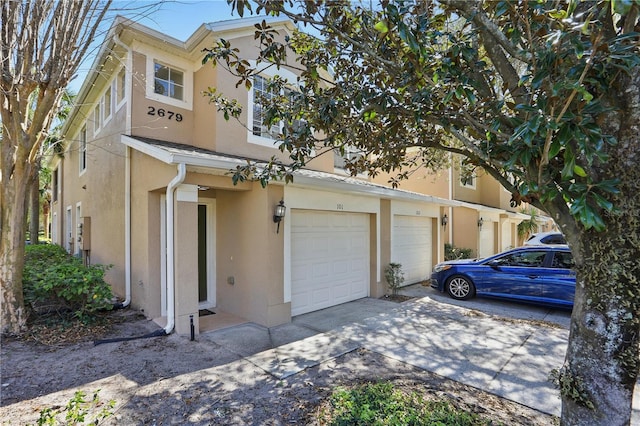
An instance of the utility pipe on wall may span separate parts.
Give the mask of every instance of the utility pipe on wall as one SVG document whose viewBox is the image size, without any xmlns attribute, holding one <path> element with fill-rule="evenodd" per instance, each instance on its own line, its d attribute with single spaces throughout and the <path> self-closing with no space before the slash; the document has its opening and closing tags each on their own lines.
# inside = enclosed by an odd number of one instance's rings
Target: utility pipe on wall
<svg viewBox="0 0 640 426">
<path fill-rule="evenodd" d="M 166 209 L 167 215 L 166 220 L 167 264 L 166 271 L 167 275 L 166 279 L 167 287 L 167 324 L 164 330 L 166 334 L 171 334 L 175 325 L 175 267 L 174 226 L 174 207 L 175 191 L 178 186 L 183 183 L 186 176 L 186 166 L 183 162 L 178 165 L 178 173 L 167 186 L 166 195 Z"/>
<path fill-rule="evenodd" d="M 126 146 L 125 165 L 125 206 L 124 210 L 125 216 L 125 300 L 117 306 L 123 308 L 129 306 L 132 298 L 131 285 L 131 257 L 131 168 L 130 147 Z M 131 49 L 121 41 L 116 32 L 113 39 L 115 44 L 121 47 L 125 50 L 126 54 L 125 60 L 128 62 L 131 58 Z M 131 118 L 130 110 L 131 106 L 131 100 L 129 96 L 126 103 L 127 116 L 125 132 L 126 136 L 131 134 L 131 126 L 130 122 Z M 130 90 L 125 90 L 126 95 L 130 95 Z M 127 63 L 125 67 L 130 68 Z"/>
</svg>

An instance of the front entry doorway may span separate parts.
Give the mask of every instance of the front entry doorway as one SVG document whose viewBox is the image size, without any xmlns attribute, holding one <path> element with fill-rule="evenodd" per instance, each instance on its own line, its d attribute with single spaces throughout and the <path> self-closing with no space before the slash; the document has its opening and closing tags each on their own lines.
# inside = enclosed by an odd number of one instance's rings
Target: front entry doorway
<svg viewBox="0 0 640 426">
<path fill-rule="evenodd" d="M 198 300 L 200 309 L 209 309 L 216 306 L 216 272 L 215 237 L 216 233 L 215 224 L 216 208 L 215 199 L 200 199 L 198 204 Z"/>
</svg>

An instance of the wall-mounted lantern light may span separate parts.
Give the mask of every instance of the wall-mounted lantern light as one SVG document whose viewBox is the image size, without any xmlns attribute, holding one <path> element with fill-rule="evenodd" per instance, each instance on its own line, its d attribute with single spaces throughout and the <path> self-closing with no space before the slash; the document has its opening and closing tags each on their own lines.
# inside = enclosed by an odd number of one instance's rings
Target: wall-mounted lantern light
<svg viewBox="0 0 640 426">
<path fill-rule="evenodd" d="M 447 214 L 444 214 L 441 219 L 441 224 L 444 228 L 448 223 L 448 218 Z"/>
<path fill-rule="evenodd" d="M 286 208 L 282 199 L 275 208 L 274 213 L 273 219 L 274 223 L 277 223 L 277 233 L 279 233 L 279 229 L 280 223 L 285 216 L 286 212 Z"/>
<path fill-rule="evenodd" d="M 482 228 L 484 222 L 482 217 L 481 216 L 477 223 L 479 228 L 479 229 L 483 229 Z"/>
</svg>

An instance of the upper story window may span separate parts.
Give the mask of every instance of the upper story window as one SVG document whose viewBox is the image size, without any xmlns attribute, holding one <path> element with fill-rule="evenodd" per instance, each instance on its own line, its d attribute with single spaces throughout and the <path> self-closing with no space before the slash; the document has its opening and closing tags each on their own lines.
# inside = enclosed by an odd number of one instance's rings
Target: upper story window
<svg viewBox="0 0 640 426">
<path fill-rule="evenodd" d="M 80 131 L 78 144 L 79 148 L 78 150 L 79 156 L 79 172 L 82 173 L 86 170 L 87 166 L 87 137 L 86 126 Z"/>
<path fill-rule="evenodd" d="M 248 138 L 248 142 L 272 148 L 275 147 L 275 141 L 283 130 L 283 123 L 279 123 L 269 126 L 264 124 L 264 120 L 266 115 L 266 103 L 281 95 L 286 97 L 291 100 L 296 94 L 295 88 L 284 88 L 282 93 L 275 92 L 273 88 L 269 86 L 269 79 L 276 76 L 275 70 L 265 70 L 263 75 L 257 75 L 253 77 L 253 84 L 249 94 L 248 105 L 248 121 L 249 127 Z M 296 75 L 289 71 L 281 68 L 277 72 L 278 77 L 288 82 L 296 82 Z M 302 131 L 306 128 L 304 120 L 295 120 L 292 127 L 294 131 Z"/>
<path fill-rule="evenodd" d="M 344 154 L 341 154 L 338 149 L 335 149 L 334 160 L 334 167 L 337 169 L 344 169 L 347 162 L 355 161 L 363 155 L 361 150 L 356 147 L 350 145 L 344 146 Z"/>
<path fill-rule="evenodd" d="M 274 98 L 276 95 L 273 91 L 268 88 L 267 79 L 261 76 L 254 76 L 253 85 L 253 102 L 252 131 L 253 135 L 265 138 L 276 139 L 280 131 L 280 126 L 276 125 L 268 126 L 263 123 L 265 116 L 264 108 L 261 104 L 261 101 L 268 101 Z"/>
<path fill-rule="evenodd" d="M 94 110 L 94 134 L 96 134 L 99 132 L 101 125 L 101 102 L 98 102 L 95 107 Z"/>
<path fill-rule="evenodd" d="M 116 80 L 116 104 L 119 105 L 125 100 L 126 91 L 126 70 L 124 66 L 119 70 Z"/>
<path fill-rule="evenodd" d="M 52 173 L 52 201 L 54 202 L 58 201 L 59 180 L 58 175 L 59 171 L 59 167 L 57 167 Z"/>
<path fill-rule="evenodd" d="M 147 45 L 140 44 L 136 47 L 137 51 L 146 56 L 145 93 L 146 99 L 158 102 L 191 111 L 193 107 L 194 63 L 184 58 L 170 54 Z M 121 87 L 125 87 L 126 70 L 122 70 L 123 74 L 117 77 Z M 126 96 L 123 91 L 122 96 Z"/>
<path fill-rule="evenodd" d="M 112 87 L 113 86 L 109 85 L 102 99 L 103 103 L 103 122 L 107 122 L 111 117 L 112 109 Z"/>
<path fill-rule="evenodd" d="M 476 188 L 476 179 L 477 177 L 475 173 L 474 168 L 470 167 L 463 162 L 465 161 L 461 161 L 460 166 L 460 185 L 465 188 L 474 189 Z"/>
<path fill-rule="evenodd" d="M 154 62 L 154 93 L 182 101 L 184 100 L 184 73 L 179 70 L 157 62 Z"/>
</svg>

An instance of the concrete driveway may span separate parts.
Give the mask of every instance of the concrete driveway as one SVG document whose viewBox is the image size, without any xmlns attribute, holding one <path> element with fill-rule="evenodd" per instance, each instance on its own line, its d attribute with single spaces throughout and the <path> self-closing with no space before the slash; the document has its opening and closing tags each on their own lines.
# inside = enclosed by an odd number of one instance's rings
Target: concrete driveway
<svg viewBox="0 0 640 426">
<path fill-rule="evenodd" d="M 417 297 L 404 303 L 367 298 L 296 317 L 291 323 L 268 329 L 251 323 L 202 334 L 200 340 L 215 342 L 276 377 L 283 379 L 314 365 L 360 348 L 370 350 L 446 377 L 487 391 L 546 413 L 560 415 L 561 403 L 558 392 L 548 379 L 550 370 L 563 366 L 571 312 L 485 299 L 459 302 L 426 287 L 415 285 L 401 290 L 401 294 Z M 640 424 L 640 392 L 636 391 L 634 405 L 634 424 Z"/>
</svg>

